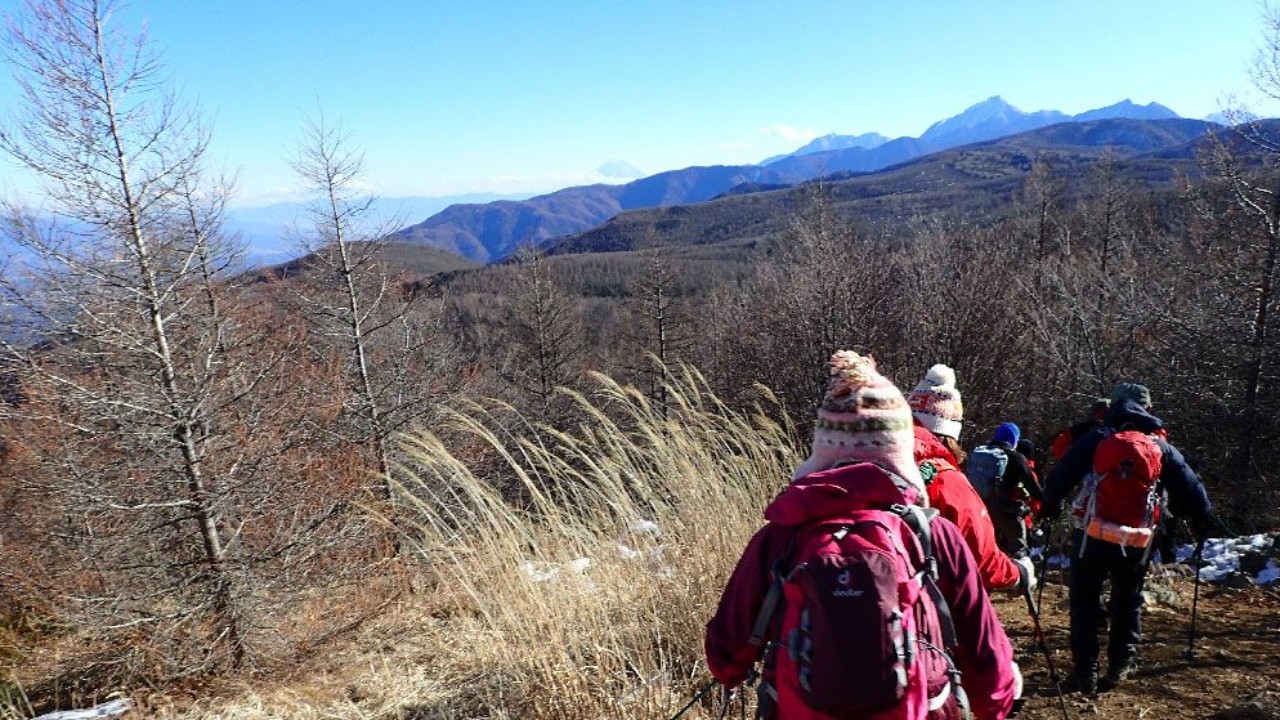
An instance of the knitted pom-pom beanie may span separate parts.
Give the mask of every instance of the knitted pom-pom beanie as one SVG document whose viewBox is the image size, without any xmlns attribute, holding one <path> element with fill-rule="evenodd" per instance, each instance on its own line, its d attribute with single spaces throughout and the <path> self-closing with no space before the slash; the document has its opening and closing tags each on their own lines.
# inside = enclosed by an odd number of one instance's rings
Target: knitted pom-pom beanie
<svg viewBox="0 0 1280 720">
<path fill-rule="evenodd" d="M 924 497 L 925 489 L 914 458 L 914 439 L 910 409 L 900 390 L 877 370 L 874 359 L 851 351 L 838 351 L 830 357 L 828 384 L 822 404 L 818 411 L 811 454 L 793 473 L 793 478 L 828 469 L 842 462 L 874 462 L 906 480 Z"/>
<path fill-rule="evenodd" d="M 935 434 L 959 440 L 963 419 L 963 409 L 961 395 L 956 386 L 955 370 L 943 364 L 936 364 L 928 370 L 925 376 L 910 393 L 908 400 L 913 416 L 925 427 Z"/>
</svg>

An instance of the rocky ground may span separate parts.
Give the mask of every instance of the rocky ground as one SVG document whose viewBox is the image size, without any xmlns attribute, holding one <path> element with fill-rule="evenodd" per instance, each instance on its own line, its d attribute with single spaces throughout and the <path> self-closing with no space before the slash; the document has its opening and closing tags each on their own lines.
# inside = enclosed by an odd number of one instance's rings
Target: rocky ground
<svg viewBox="0 0 1280 720">
<path fill-rule="evenodd" d="M 1263 587 L 1240 581 L 1229 585 L 1201 583 L 1193 658 L 1187 656 L 1194 590 L 1192 572 L 1185 566 L 1153 566 L 1148 581 L 1140 670 L 1133 679 L 1092 699 L 1078 694 L 1066 694 L 1066 711 L 1070 718 L 1111 718 L 1249 720 L 1280 718 L 1280 586 Z M 1059 718 L 1063 715 L 1042 651 L 1034 641 L 1031 619 L 1021 596 L 997 598 L 997 608 L 1014 642 L 1027 683 L 1027 701 L 1019 717 L 1024 719 Z M 1048 574 L 1041 619 L 1058 675 L 1064 679 L 1071 668 L 1068 640 L 1067 592 L 1056 569 Z"/>
</svg>

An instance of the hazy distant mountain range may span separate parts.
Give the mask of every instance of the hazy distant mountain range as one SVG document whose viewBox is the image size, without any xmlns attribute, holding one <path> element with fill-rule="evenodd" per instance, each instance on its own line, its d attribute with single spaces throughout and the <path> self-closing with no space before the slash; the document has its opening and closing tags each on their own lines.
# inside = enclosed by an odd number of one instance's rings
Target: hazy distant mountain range
<svg viewBox="0 0 1280 720">
<path fill-rule="evenodd" d="M 872 149 L 889 141 L 887 137 L 875 132 L 871 132 L 853 136 L 830 134 L 817 138 L 794 152 L 770 157 L 760 163 L 762 165 L 767 165 L 775 161 L 791 156 L 805 155 L 814 153 L 852 148 Z"/>
<path fill-rule="evenodd" d="M 1106 107 L 1070 116 L 1057 111 L 1022 112 L 999 97 L 992 97 L 967 109 L 959 115 L 934 123 L 918 138 L 902 137 L 871 147 L 858 147 L 822 152 L 794 153 L 769 163 L 768 167 L 783 173 L 802 176 L 807 179 L 841 171 L 869 172 L 898 164 L 931 153 L 971 143 L 995 139 L 1065 122 L 1084 122 L 1101 119 L 1136 119 L 1143 120 L 1174 119 L 1180 117 L 1171 110 L 1156 103 L 1140 106 L 1128 100 Z"/>
<path fill-rule="evenodd" d="M 422 222 L 393 234 L 393 240 L 426 244 L 455 252 L 470 260 L 483 263 L 502 260 L 524 245 L 538 243 L 591 228 L 626 210 L 698 202 L 710 199 L 737 185 L 748 182 L 788 184 L 804 179 L 757 166 L 709 166 L 664 172 L 621 185 L 597 185 L 574 187 L 521 201 L 503 201 L 481 204 L 454 205 Z"/>
<path fill-rule="evenodd" d="M 871 172 L 953 147 L 989 140 L 1064 122 L 1081 122 L 1109 118 L 1148 120 L 1179 118 L 1177 114 L 1160 104 L 1138 105 L 1128 100 L 1073 116 L 1054 111 L 1024 112 L 994 96 L 928 128 L 919 138 L 887 139 L 875 132 L 852 136 L 830 135 L 820 138 L 787 155 L 768 159 L 760 165 L 696 167 L 664 172 L 621 185 L 594 185 L 569 188 L 524 200 L 454 205 L 392 235 L 395 240 L 425 244 L 454 252 L 479 263 L 502 260 L 524 244 L 538 244 L 596 227 L 625 210 L 703 202 L 744 184 L 749 189 L 783 186 L 838 172 Z"/>
<path fill-rule="evenodd" d="M 627 162 L 619 159 L 612 159 L 603 164 L 596 169 L 596 172 L 604 178 L 613 179 L 636 179 L 644 177 L 645 173 Z"/>
<path fill-rule="evenodd" d="M 476 194 L 440 197 L 409 197 L 380 199 L 373 222 L 403 227 L 390 235 L 391 240 L 422 244 L 460 255 L 470 261 L 482 263 L 500 261 L 525 244 L 541 244 L 596 228 L 622 212 L 649 207 L 663 207 L 701 202 L 727 194 L 743 194 L 784 187 L 825 175 L 874 172 L 947 149 L 1021 133 L 1059 123 L 1079 123 L 1108 118 L 1155 120 L 1179 118 L 1173 111 L 1159 104 L 1138 105 L 1128 100 L 1072 116 L 1053 110 L 1024 112 L 995 96 L 930 126 L 920 137 L 891 139 L 874 132 L 851 135 L 830 134 L 814 140 L 786 155 L 771 157 L 756 165 L 693 167 L 647 175 L 623 160 L 610 160 L 595 170 L 600 177 L 630 183 L 575 186 L 539 196 Z M 275 263 L 301 254 L 289 229 L 306 227 L 305 209 L 301 203 L 282 203 L 265 207 L 231 209 L 227 227 L 245 239 L 255 264 Z"/>
<path fill-rule="evenodd" d="M 227 211 L 226 229 L 240 237 L 249 248 L 249 261 L 256 265 L 277 263 L 302 254 L 294 236 L 296 231 L 306 232 L 308 222 L 306 204 L 297 202 L 283 202 L 265 206 L 232 208 Z M 484 203 L 502 200 L 523 199 L 529 195 L 503 195 L 491 193 L 475 193 L 461 195 L 437 197 L 403 197 L 381 198 L 372 206 L 368 224 L 371 229 L 393 229 L 435 214 L 452 205 L 463 203 Z"/>
<path fill-rule="evenodd" d="M 1056 124 L 1001 138 L 963 145 L 870 173 L 839 173 L 827 176 L 826 195 L 833 207 L 865 224 L 890 226 L 919 218 L 952 216 L 975 220 L 996 218 L 1014 201 L 1035 158 L 1049 162 L 1056 176 L 1067 181 L 1067 193 L 1087 193 L 1090 168 L 1105 154 L 1116 159 L 1118 175 L 1148 191 L 1167 191 L 1200 172 L 1196 157 L 1214 123 L 1188 119 L 1143 120 L 1106 119 Z M 717 252 L 730 257 L 740 248 L 784 235 L 795 208 L 805 200 L 803 186 L 779 188 L 736 188 L 711 201 L 679 207 L 654 207 L 626 212 L 595 228 L 548 243 L 543 249 L 552 254 L 624 252 L 655 246 L 687 248 L 702 246 L 704 258 Z"/>
</svg>

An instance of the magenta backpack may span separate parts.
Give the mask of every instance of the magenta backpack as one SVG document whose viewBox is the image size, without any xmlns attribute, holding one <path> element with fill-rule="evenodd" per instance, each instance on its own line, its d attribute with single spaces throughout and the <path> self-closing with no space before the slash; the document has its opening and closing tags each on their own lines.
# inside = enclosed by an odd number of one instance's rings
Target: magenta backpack
<svg viewBox="0 0 1280 720">
<path fill-rule="evenodd" d="M 935 511 L 895 504 L 890 508 L 855 510 L 799 528 L 787 567 L 775 566 L 775 579 L 755 627 L 754 644 L 761 644 L 779 602 L 783 603 L 778 633 L 766 651 L 766 670 L 760 693 L 762 718 L 773 713 L 789 720 L 868 719 L 922 720 L 927 717 L 968 716 L 967 704 L 948 650 L 955 644 L 949 609 L 936 586 L 936 570 L 929 524 Z"/>
</svg>

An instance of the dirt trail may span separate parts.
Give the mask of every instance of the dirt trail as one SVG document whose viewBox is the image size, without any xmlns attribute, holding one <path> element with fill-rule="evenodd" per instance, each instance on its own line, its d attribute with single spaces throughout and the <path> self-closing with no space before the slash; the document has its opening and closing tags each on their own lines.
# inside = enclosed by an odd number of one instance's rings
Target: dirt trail
<svg viewBox="0 0 1280 720">
<path fill-rule="evenodd" d="M 1149 602 L 1144 611 L 1144 639 L 1140 651 L 1140 670 L 1131 680 L 1094 698 L 1067 694 L 1067 708 L 1071 718 L 1258 720 L 1280 718 L 1280 590 L 1261 587 L 1230 588 L 1202 583 L 1196 625 L 1195 660 L 1186 659 L 1193 594 L 1193 578 L 1154 565 L 1148 579 Z M 1019 718 L 1030 720 L 1061 718 L 1061 712 L 1042 651 L 1034 644 L 1031 621 L 1021 596 L 996 597 L 997 609 L 1013 641 L 1026 679 L 1028 700 Z M 1067 593 L 1056 570 L 1050 573 L 1043 597 L 1042 621 L 1058 674 L 1063 678 L 1072 668 L 1068 643 Z"/>
</svg>

